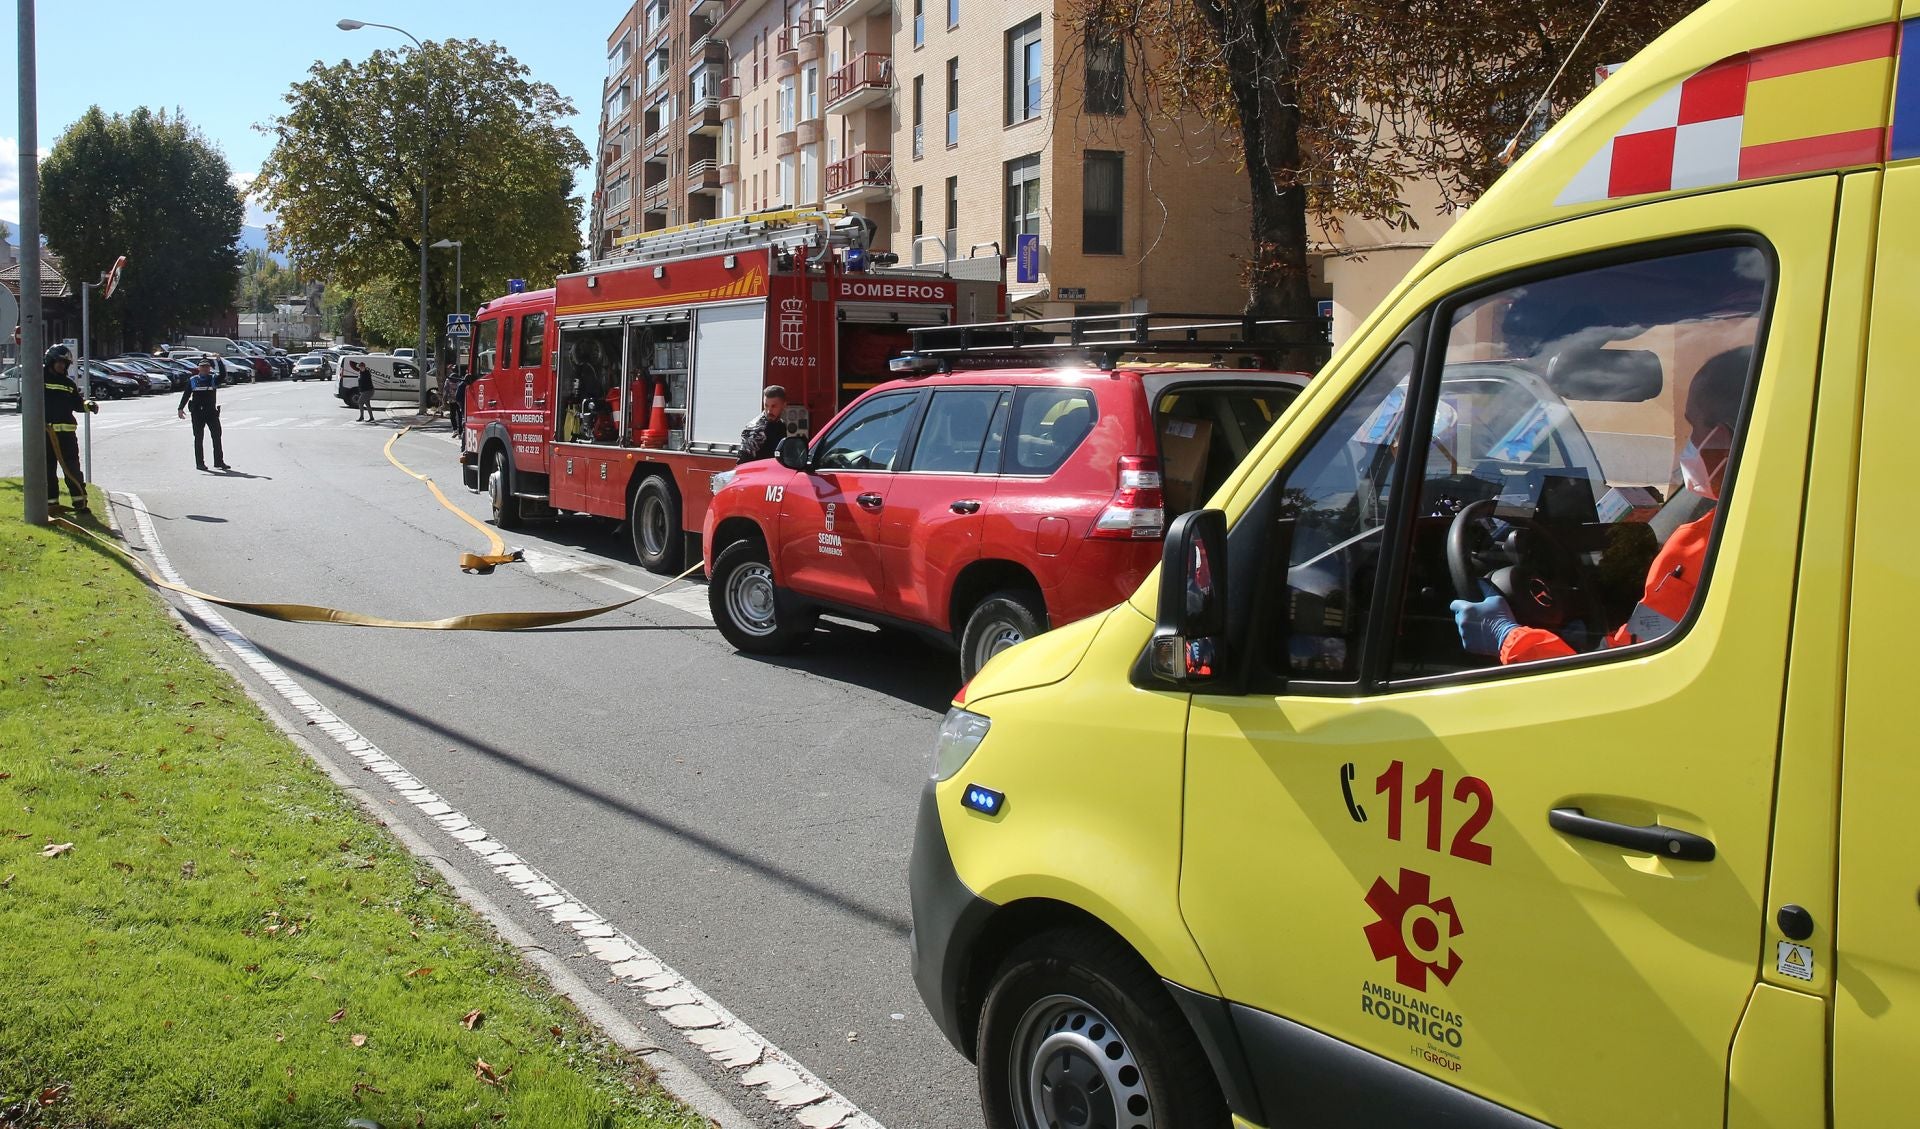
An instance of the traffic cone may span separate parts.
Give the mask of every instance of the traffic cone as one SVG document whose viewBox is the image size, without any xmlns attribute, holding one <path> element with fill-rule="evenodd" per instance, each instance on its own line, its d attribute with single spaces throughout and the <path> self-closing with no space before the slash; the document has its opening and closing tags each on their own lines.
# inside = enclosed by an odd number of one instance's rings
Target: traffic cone
<svg viewBox="0 0 1920 1129">
<path fill-rule="evenodd" d="M 664 381 L 655 385 L 649 422 L 646 430 L 641 433 L 640 442 L 642 446 L 657 448 L 662 447 L 666 444 L 668 436 L 667 408 Z"/>
</svg>

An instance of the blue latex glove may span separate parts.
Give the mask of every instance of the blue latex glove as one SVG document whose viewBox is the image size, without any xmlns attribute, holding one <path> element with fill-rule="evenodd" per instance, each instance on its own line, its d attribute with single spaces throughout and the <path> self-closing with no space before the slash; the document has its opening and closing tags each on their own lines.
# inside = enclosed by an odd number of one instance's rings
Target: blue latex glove
<svg viewBox="0 0 1920 1129">
<path fill-rule="evenodd" d="M 1465 650 L 1471 654 L 1497 658 L 1507 634 L 1519 627 L 1506 600 L 1490 585 L 1482 580 L 1481 585 L 1485 598 L 1477 602 L 1455 600 L 1450 603 Z"/>
</svg>

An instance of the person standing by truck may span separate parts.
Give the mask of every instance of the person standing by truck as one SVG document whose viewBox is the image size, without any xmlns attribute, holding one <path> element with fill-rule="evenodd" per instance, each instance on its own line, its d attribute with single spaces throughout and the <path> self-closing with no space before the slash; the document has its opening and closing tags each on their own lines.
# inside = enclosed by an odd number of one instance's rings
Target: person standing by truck
<svg viewBox="0 0 1920 1129">
<path fill-rule="evenodd" d="M 356 386 L 356 397 L 359 410 L 356 422 L 376 422 L 376 417 L 373 410 L 374 379 L 371 371 L 365 362 L 356 360 L 349 363 L 357 373 Z"/>
<path fill-rule="evenodd" d="M 186 419 L 191 411 L 195 466 L 202 471 L 208 470 L 204 455 L 204 438 L 211 432 L 215 468 L 224 471 L 232 469 L 224 461 L 222 434 L 217 397 L 219 381 L 212 371 L 212 361 L 205 356 L 197 360 L 195 373 L 189 379 L 177 407 L 177 417 Z"/>
<path fill-rule="evenodd" d="M 763 411 L 743 430 L 739 463 L 744 463 L 774 458 L 779 442 L 788 435 L 784 416 L 787 405 L 787 393 L 782 385 L 769 385 L 763 391 Z"/>
</svg>

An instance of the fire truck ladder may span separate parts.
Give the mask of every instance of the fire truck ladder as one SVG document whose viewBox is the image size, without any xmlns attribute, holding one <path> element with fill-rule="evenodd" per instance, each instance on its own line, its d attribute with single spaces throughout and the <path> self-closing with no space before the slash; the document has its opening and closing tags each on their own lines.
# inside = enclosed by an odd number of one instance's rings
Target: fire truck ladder
<svg viewBox="0 0 1920 1129">
<path fill-rule="evenodd" d="M 842 210 L 788 209 L 697 222 L 636 236 L 594 266 L 621 266 L 731 250 L 811 247 L 823 241 L 829 246 L 862 246 L 865 238 L 859 231 L 865 219 Z"/>
</svg>

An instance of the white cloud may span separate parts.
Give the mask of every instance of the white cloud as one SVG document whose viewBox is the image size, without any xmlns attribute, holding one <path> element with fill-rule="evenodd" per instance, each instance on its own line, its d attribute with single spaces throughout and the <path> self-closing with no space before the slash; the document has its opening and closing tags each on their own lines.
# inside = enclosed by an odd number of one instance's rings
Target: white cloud
<svg viewBox="0 0 1920 1129">
<path fill-rule="evenodd" d="M 255 172 L 235 172 L 230 177 L 230 183 L 243 194 L 246 210 L 244 224 L 251 227 L 264 228 L 273 223 L 276 217 L 264 209 L 258 199 L 251 191 L 251 186 L 259 174 Z"/>
<path fill-rule="evenodd" d="M 0 217 L 12 228 L 17 228 L 19 219 L 19 164 L 18 160 L 19 140 L 17 136 L 0 136 Z M 38 151 L 43 162 L 51 151 L 44 147 Z"/>
</svg>

